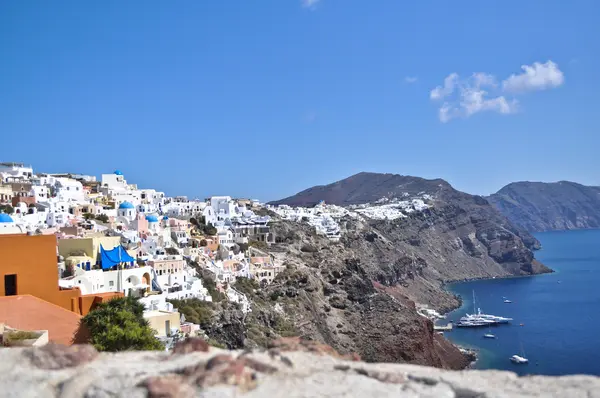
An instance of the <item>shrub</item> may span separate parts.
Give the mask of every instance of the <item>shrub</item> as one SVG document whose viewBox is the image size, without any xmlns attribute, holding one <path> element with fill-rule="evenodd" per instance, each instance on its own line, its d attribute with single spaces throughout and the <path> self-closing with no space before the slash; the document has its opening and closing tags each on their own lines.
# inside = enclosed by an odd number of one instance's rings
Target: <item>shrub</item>
<svg viewBox="0 0 600 398">
<path fill-rule="evenodd" d="M 268 245 L 265 243 L 267 242 L 252 240 L 254 241 L 250 241 L 248 244 L 249 247 L 254 247 L 260 250 L 266 251 L 267 249 L 268 251 Z"/>
<path fill-rule="evenodd" d="M 179 250 L 173 247 L 167 247 L 166 249 L 165 247 L 165 252 L 170 255 L 177 255 L 179 254 Z"/>
<path fill-rule="evenodd" d="M 33 339 L 37 339 L 40 335 L 40 334 L 36 332 L 26 331 L 12 331 L 10 332 L 5 332 L 2 337 L 3 337 L 3 342 L 8 343 L 12 341 L 19 341 Z"/>
<path fill-rule="evenodd" d="M 105 214 L 99 214 L 95 216 L 95 219 L 104 223 L 105 223 L 109 222 L 109 217 Z"/>
<path fill-rule="evenodd" d="M 213 308 L 212 303 L 203 301 L 196 298 L 179 300 L 173 299 L 168 301 L 184 315 L 186 320 L 204 327 L 210 325 L 213 314 L 212 308 Z"/>
<path fill-rule="evenodd" d="M 203 231 L 206 235 L 212 236 L 217 234 L 218 232 L 216 228 L 211 224 L 209 224 L 204 226 Z"/>
<path fill-rule="evenodd" d="M 259 284 L 253 279 L 242 277 L 238 277 L 233 285 L 234 288 L 248 296 L 254 295 L 254 291 L 260 288 Z"/>
<path fill-rule="evenodd" d="M 84 212 L 83 217 L 85 220 L 89 220 L 94 218 L 94 215 L 90 213 L 85 213 Z"/>
<path fill-rule="evenodd" d="M 10 205 L 6 204 L 8 205 L 0 205 L 0 212 L 5 212 L 3 213 L 9 214 L 9 215 L 14 213 L 14 208 Z"/>
<path fill-rule="evenodd" d="M 100 305 L 81 319 L 81 324 L 87 328 L 90 334 L 90 341 L 97 350 L 112 352 L 130 350 L 164 350 L 164 346 L 155 336 L 155 332 L 150 328 L 147 320 L 143 318 L 144 305 L 135 298 L 131 297 L 116 298 Z"/>
</svg>

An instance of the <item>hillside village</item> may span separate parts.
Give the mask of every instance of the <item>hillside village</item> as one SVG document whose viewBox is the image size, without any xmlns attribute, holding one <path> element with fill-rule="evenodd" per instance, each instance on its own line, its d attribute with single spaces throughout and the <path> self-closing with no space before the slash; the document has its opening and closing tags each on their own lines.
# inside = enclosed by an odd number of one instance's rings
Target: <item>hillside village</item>
<svg viewBox="0 0 600 398">
<path fill-rule="evenodd" d="M 342 232 L 339 222 L 344 217 L 395 219 L 429 207 L 430 197 L 407 198 L 348 208 L 321 203 L 311 208 L 265 205 L 256 200 L 236 199 L 229 196 L 214 196 L 204 200 L 190 199 L 184 196 L 171 197 L 153 189 L 140 188 L 129 182 L 119 170 L 97 177 L 84 175 L 34 173 L 33 167 L 18 163 L 0 163 L 0 269 L 4 277 L 0 281 L 0 325 L 20 330 L 45 330 L 49 341 L 71 344 L 80 319 L 100 304 L 116 297 L 136 296 L 145 308 L 144 317 L 169 348 L 179 336 L 201 334 L 200 325 L 186 321 L 171 301 L 194 299 L 211 303 L 216 293 L 237 305 L 244 314 L 252 310 L 249 298 L 233 286 L 239 278 L 251 279 L 259 286 L 271 283 L 285 268 L 268 250 L 278 240 L 271 230 L 272 217 L 308 224 L 333 241 L 341 240 Z M 44 313 L 47 317 L 25 316 Z"/>
</svg>

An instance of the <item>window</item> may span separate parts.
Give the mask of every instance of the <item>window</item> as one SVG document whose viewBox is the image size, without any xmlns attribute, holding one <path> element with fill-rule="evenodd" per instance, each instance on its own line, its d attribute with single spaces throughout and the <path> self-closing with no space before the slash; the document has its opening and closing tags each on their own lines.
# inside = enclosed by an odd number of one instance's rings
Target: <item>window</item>
<svg viewBox="0 0 600 398">
<path fill-rule="evenodd" d="M 114 285 L 114 281 L 109 281 L 109 287 L 113 287 Z"/>
<path fill-rule="evenodd" d="M 4 278 L 5 291 L 4 295 L 7 296 L 17 295 L 17 275 L 15 274 L 11 274 L 9 275 L 5 275 Z"/>
</svg>

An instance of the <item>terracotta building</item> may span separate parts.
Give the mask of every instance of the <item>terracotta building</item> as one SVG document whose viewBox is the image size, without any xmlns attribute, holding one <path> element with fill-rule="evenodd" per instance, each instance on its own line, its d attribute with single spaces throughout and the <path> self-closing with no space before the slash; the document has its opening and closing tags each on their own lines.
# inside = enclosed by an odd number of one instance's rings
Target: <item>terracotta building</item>
<svg viewBox="0 0 600 398">
<path fill-rule="evenodd" d="M 51 303 L 80 315 L 85 315 L 99 303 L 124 295 L 120 292 L 101 294 L 82 295 L 78 288 L 68 289 L 60 289 L 58 282 L 57 249 L 57 241 L 55 235 L 38 235 L 34 236 L 22 235 L 0 235 L 0 296 L 30 295 Z"/>
</svg>

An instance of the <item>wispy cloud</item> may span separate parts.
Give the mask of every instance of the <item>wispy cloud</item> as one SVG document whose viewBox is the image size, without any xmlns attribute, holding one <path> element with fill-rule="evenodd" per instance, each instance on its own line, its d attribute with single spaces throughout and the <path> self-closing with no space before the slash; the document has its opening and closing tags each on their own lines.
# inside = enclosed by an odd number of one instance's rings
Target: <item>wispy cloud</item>
<svg viewBox="0 0 600 398">
<path fill-rule="evenodd" d="M 321 0 L 301 0 L 302 7 L 309 9 L 315 9 L 317 5 Z"/>
<path fill-rule="evenodd" d="M 558 87 L 564 83 L 564 74 L 555 63 L 550 60 L 543 64 L 536 61 L 532 66 L 526 65 L 522 65 L 523 72 L 520 74 L 514 74 L 507 78 L 503 83 L 504 90 L 511 92 L 520 92 L 542 90 Z"/>
<path fill-rule="evenodd" d="M 411 84 L 416 83 L 418 81 L 418 77 L 414 76 L 408 76 L 404 79 L 406 83 Z"/>
<path fill-rule="evenodd" d="M 475 73 L 467 78 L 462 78 L 456 73 L 452 73 L 445 78 L 443 84 L 430 91 L 430 100 L 435 101 L 444 101 L 438 111 L 439 120 L 445 123 L 456 118 L 467 118 L 479 112 L 489 111 L 507 115 L 517 112 L 519 103 L 515 96 L 526 91 L 543 90 L 560 86 L 564 81 L 564 75 L 551 60 L 543 64 L 537 62 L 530 66 L 521 66 L 524 72 L 520 74 L 513 74 L 499 84 L 495 76 L 481 72 Z M 507 97 L 506 94 L 512 94 L 512 97 Z"/>
</svg>

